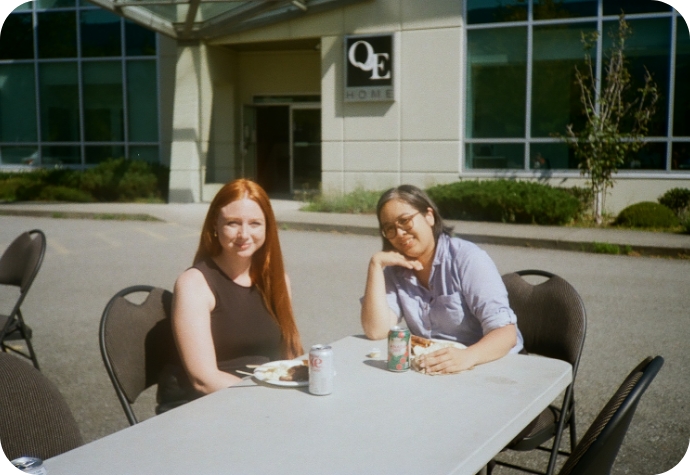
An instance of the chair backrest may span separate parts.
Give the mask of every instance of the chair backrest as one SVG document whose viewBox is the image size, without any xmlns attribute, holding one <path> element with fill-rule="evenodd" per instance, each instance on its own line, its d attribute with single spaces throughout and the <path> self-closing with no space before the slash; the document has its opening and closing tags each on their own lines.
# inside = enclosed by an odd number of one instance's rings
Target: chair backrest
<svg viewBox="0 0 690 475">
<path fill-rule="evenodd" d="M 646 358 L 630 373 L 596 418 L 558 474 L 561 475 L 608 475 L 610 472 L 640 399 L 661 368 L 665 360 L 660 356 Z"/>
<path fill-rule="evenodd" d="M 176 351 L 170 321 L 172 298 L 172 293 L 166 290 L 150 286 L 140 285 L 123 289 L 110 299 L 104 310 L 101 320 L 99 338 L 102 357 L 107 371 L 131 425 L 138 421 L 132 410 L 131 405 L 145 389 L 157 383 L 164 365 L 176 362 Z M 143 303 L 135 303 L 127 299 L 129 295 L 142 292 L 147 294 Z"/>
<path fill-rule="evenodd" d="M 41 230 L 36 229 L 20 234 L 8 247 L 0 258 L 0 284 L 6 285 L 10 285 L 19 287 L 22 294 L 26 292 L 32 283 L 42 263 L 46 247 L 46 239 L 44 234 Z"/>
<path fill-rule="evenodd" d="M 576 374 L 586 334 L 586 312 L 582 299 L 574 287 L 561 277 L 548 272 L 537 270 L 526 270 L 504 275 L 503 280 L 508 291 L 510 305 L 517 316 L 519 329 L 523 336 L 525 349 L 530 353 L 568 361 L 573 367 L 573 374 Z M 522 276 L 533 275 L 545 277 L 547 280 L 535 285 L 527 281 Z"/>
<path fill-rule="evenodd" d="M 0 441 L 4 452 L 9 460 L 23 456 L 29 456 L 47 459 L 82 445 L 83 441 L 78 426 L 68 405 L 55 385 L 42 373 L 26 362 L 10 354 L 0 352 Z"/>
</svg>

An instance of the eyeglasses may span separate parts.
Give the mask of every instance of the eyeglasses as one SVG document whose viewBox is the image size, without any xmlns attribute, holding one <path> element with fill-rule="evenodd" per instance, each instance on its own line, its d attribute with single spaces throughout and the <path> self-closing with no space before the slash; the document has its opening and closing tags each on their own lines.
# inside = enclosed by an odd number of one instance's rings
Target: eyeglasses
<svg viewBox="0 0 690 475">
<path fill-rule="evenodd" d="M 381 233 L 383 237 L 389 240 L 395 238 L 398 229 L 405 231 L 410 231 L 414 226 L 414 218 L 421 212 L 417 212 L 407 216 L 403 216 L 397 219 L 394 223 L 386 225 L 381 229 Z"/>
</svg>

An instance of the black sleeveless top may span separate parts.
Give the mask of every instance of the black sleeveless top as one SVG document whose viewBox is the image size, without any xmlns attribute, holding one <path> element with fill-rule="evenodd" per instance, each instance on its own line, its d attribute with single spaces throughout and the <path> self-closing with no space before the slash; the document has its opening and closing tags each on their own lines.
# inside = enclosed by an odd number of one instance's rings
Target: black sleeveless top
<svg viewBox="0 0 690 475">
<path fill-rule="evenodd" d="M 212 259 L 209 258 L 194 265 L 203 275 L 215 297 L 216 305 L 211 314 L 211 332 L 218 362 L 246 356 L 264 356 L 272 360 L 280 359 L 281 332 L 278 324 L 268 311 L 259 290 L 255 286 L 244 287 L 236 283 L 225 274 Z"/>
</svg>

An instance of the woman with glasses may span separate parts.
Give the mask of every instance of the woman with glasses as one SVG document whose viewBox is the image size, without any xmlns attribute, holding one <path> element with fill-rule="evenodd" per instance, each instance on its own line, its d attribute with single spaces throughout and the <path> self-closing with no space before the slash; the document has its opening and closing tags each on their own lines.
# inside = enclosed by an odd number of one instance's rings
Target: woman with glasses
<svg viewBox="0 0 690 475">
<path fill-rule="evenodd" d="M 509 306 L 507 291 L 495 264 L 485 252 L 472 243 L 452 236 L 452 228 L 445 225 L 435 205 L 423 191 L 411 185 L 403 185 L 384 192 L 377 205 L 377 215 L 383 239 L 383 250 L 373 255 L 369 264 L 365 294 L 362 300 L 361 319 L 365 334 L 371 339 L 384 339 L 390 328 L 404 320 L 412 334 L 427 338 L 455 341 L 465 345 L 467 349 L 445 348 L 420 358 L 419 365 L 428 372 L 455 373 L 500 358 L 508 353 L 517 353 L 523 349 L 522 337 L 517 327 L 516 316 Z"/>
</svg>

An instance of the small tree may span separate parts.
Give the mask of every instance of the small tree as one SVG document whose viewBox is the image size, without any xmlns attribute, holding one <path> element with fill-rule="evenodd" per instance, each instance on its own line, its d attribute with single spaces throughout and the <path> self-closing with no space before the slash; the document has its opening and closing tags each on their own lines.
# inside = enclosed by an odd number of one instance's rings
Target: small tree
<svg viewBox="0 0 690 475">
<path fill-rule="evenodd" d="M 629 94 L 631 79 L 624 52 L 626 39 L 631 35 L 632 31 L 621 12 L 617 33 L 612 34 L 613 43 L 604 60 L 605 78 L 601 85 L 601 92 L 597 94 L 597 79 L 594 72 L 595 68 L 590 52 L 598 39 L 598 33 L 582 34 L 582 41 L 585 47 L 585 72 L 581 71 L 575 66 L 575 76 L 581 92 L 581 101 L 586 121 L 582 129 L 578 131 L 574 130 L 572 124 L 567 126 L 565 140 L 574 152 L 581 174 L 589 178 L 589 185 L 594 198 L 593 213 L 597 224 L 601 224 L 606 192 L 614 183 L 612 176 L 624 162 L 626 158 L 637 152 L 644 144 L 643 140 L 648 130 L 648 125 L 655 112 L 658 95 L 657 86 L 645 66 L 644 87 L 637 89 L 636 97 L 630 101 Z"/>
</svg>

